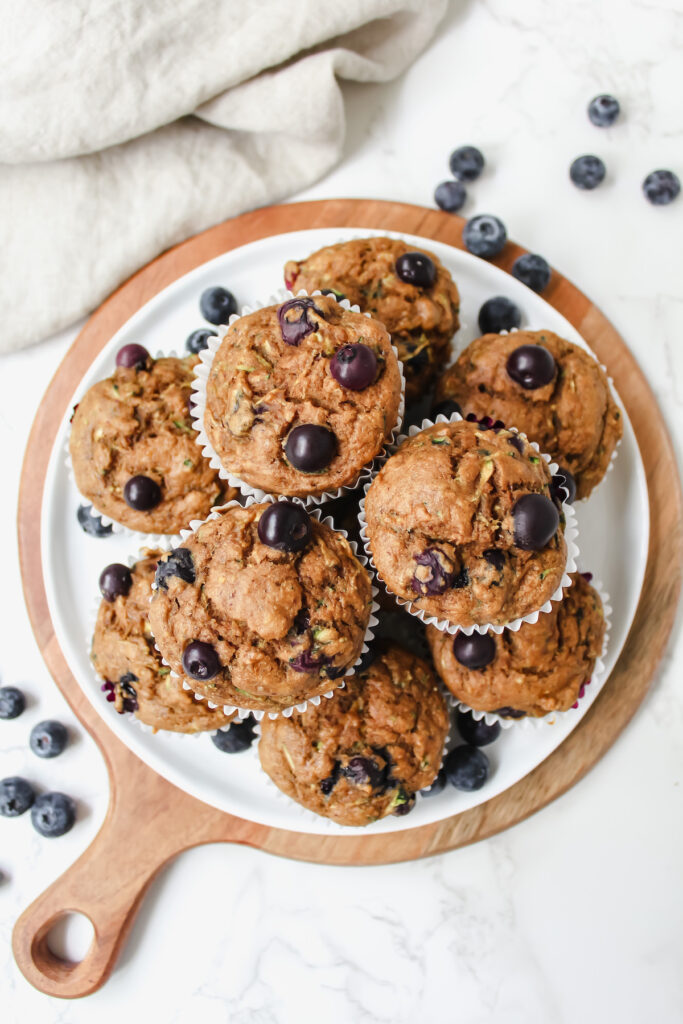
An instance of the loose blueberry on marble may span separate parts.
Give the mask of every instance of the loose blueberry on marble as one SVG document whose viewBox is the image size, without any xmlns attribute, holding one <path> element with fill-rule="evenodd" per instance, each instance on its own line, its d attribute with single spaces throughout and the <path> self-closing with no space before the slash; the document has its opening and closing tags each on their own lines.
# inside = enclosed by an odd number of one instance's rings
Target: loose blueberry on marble
<svg viewBox="0 0 683 1024">
<path fill-rule="evenodd" d="M 300 505 L 290 501 L 278 501 L 269 506 L 260 517 L 257 529 L 259 540 L 264 544 L 272 548 L 285 552 L 295 552 L 303 550 L 310 540 L 312 533 L 311 521 L 305 509 Z"/>
<path fill-rule="evenodd" d="M 25 708 L 25 698 L 23 693 L 17 687 L 10 686 L 0 688 L 0 719 L 9 720 L 19 717 L 23 712 Z"/>
<path fill-rule="evenodd" d="M 548 263 L 542 256 L 532 253 L 526 253 L 516 259 L 511 270 L 512 275 L 518 280 L 537 293 L 543 292 L 550 282 L 551 274 L 551 269 Z"/>
<path fill-rule="evenodd" d="M 308 316 L 309 310 L 313 310 L 324 319 L 323 313 L 312 298 L 305 296 L 301 296 L 287 301 L 278 307 L 277 315 L 283 341 L 287 344 L 293 346 L 298 346 L 306 336 L 316 331 L 318 324 Z"/>
<path fill-rule="evenodd" d="M 458 790 L 470 792 L 478 790 L 487 782 L 489 774 L 489 761 L 484 752 L 472 745 L 463 745 L 455 748 L 447 755 L 444 761 L 444 766 L 448 781 Z"/>
<path fill-rule="evenodd" d="M 222 752 L 231 754 L 240 753 L 250 748 L 255 738 L 255 718 L 250 715 L 244 719 L 232 722 L 227 729 L 219 730 L 210 736 L 215 747 Z"/>
<path fill-rule="evenodd" d="M 516 547 L 525 550 L 542 550 L 554 536 L 559 526 L 560 519 L 557 507 L 550 499 L 541 494 L 531 493 L 523 496 L 517 500 L 512 510 L 514 525 L 514 542 Z"/>
<path fill-rule="evenodd" d="M 68 740 L 68 733 L 66 727 L 60 722 L 53 720 L 46 720 L 36 725 L 31 731 L 29 741 L 30 749 L 40 758 L 53 758 L 59 756 L 66 747 Z"/>
<path fill-rule="evenodd" d="M 333 432 L 325 427 L 312 424 L 305 424 L 294 428 L 289 434 L 285 446 L 285 454 L 288 461 L 293 468 L 304 473 L 318 473 L 324 471 L 336 455 L 336 438 Z"/>
<path fill-rule="evenodd" d="M 57 792 L 50 792 L 42 795 L 37 798 L 31 809 L 31 819 L 33 826 L 39 834 L 47 838 L 59 837 L 67 833 L 73 826 L 76 816 L 76 807 L 74 801 L 65 794 Z"/>
<path fill-rule="evenodd" d="M 192 332 L 187 338 L 185 342 L 185 348 L 191 354 L 197 354 L 208 347 L 208 339 L 212 336 L 217 336 L 217 332 L 207 328 L 200 328 Z"/>
<path fill-rule="evenodd" d="M 233 294 L 225 288 L 216 286 L 204 290 L 201 295 L 199 305 L 202 316 L 212 324 L 227 324 L 230 316 L 237 312 L 237 303 Z"/>
<path fill-rule="evenodd" d="M 428 787 L 420 791 L 423 797 L 429 797 L 437 795 L 442 792 L 445 788 L 447 781 L 446 772 L 442 766 L 433 783 Z"/>
<path fill-rule="evenodd" d="M 119 596 L 126 596 L 129 592 L 132 585 L 132 575 L 130 569 L 126 566 L 120 563 L 113 563 L 105 567 L 99 578 L 99 588 L 102 595 L 107 601 L 112 602 Z"/>
<path fill-rule="evenodd" d="M 117 367 L 141 369 L 145 367 L 150 357 L 148 350 L 142 346 L 137 344 L 132 343 L 124 346 L 117 353 L 115 362 Z"/>
<path fill-rule="evenodd" d="M 158 563 L 155 574 L 155 585 L 164 591 L 168 591 L 168 580 L 173 577 L 179 577 L 184 583 L 193 584 L 196 578 L 194 563 L 191 551 L 187 548 L 179 547 L 172 551 L 168 558 Z"/>
<path fill-rule="evenodd" d="M 458 631 L 453 641 L 453 652 L 457 661 L 465 667 L 471 670 L 485 669 L 496 657 L 496 647 L 494 639 L 487 633 L 474 632 L 470 635 Z"/>
<path fill-rule="evenodd" d="M 531 344 L 518 347 L 511 352 L 506 363 L 506 369 L 509 377 L 526 390 L 534 390 L 546 386 L 554 379 L 557 369 L 554 358 L 548 349 L 540 345 Z"/>
<path fill-rule="evenodd" d="M 505 296 L 495 296 L 485 301 L 481 306 L 478 317 L 478 324 L 481 334 L 498 333 L 520 327 L 521 322 L 521 311 L 517 305 Z"/>
<path fill-rule="evenodd" d="M 342 387 L 356 391 L 363 390 L 373 384 L 377 375 L 377 358 L 373 350 L 368 346 L 362 343 L 346 344 L 339 348 L 330 362 L 330 372 L 332 376 Z"/>
<path fill-rule="evenodd" d="M 31 807 L 35 799 L 35 793 L 30 783 L 21 777 L 8 777 L 0 781 L 0 815 L 7 817 L 18 817 Z"/>
<path fill-rule="evenodd" d="M 477 256 L 484 258 L 492 258 L 502 251 L 507 241 L 507 234 L 505 226 L 500 219 L 492 215 L 482 214 L 474 217 L 466 222 L 463 232 L 463 241 L 468 251 Z"/>
<path fill-rule="evenodd" d="M 555 475 L 551 478 L 550 490 L 552 498 L 559 504 L 565 503 L 569 505 L 574 503 L 576 496 L 576 482 L 572 473 L 565 468 L 560 467 Z"/>
<path fill-rule="evenodd" d="M 140 474 L 129 479 L 124 486 L 123 496 L 128 506 L 137 511 L 147 511 L 157 506 L 161 500 L 161 490 L 157 482 L 147 476 Z"/>
<path fill-rule="evenodd" d="M 488 745 L 497 739 L 501 731 L 500 722 L 495 722 L 491 725 L 486 724 L 485 718 L 476 720 L 470 712 L 463 712 L 459 711 L 456 716 L 456 725 L 461 737 L 467 744 L 477 747 Z"/>
<path fill-rule="evenodd" d="M 419 595 L 437 595 L 443 593 L 454 585 L 456 575 L 450 562 L 438 548 L 428 548 L 413 558 L 420 568 L 415 571 L 411 581 L 412 590 Z"/>
<path fill-rule="evenodd" d="M 646 177 L 643 183 L 643 191 L 647 199 L 654 205 L 667 205 L 677 198 L 680 192 L 680 181 L 676 174 L 669 170 L 660 169 L 652 172 Z"/>
<path fill-rule="evenodd" d="M 105 525 L 104 524 L 100 515 L 95 514 L 91 505 L 79 505 L 77 512 L 77 520 L 83 531 L 87 535 L 99 538 L 109 536 L 113 533 L 113 524 Z"/>
<path fill-rule="evenodd" d="M 456 212 L 460 210 L 466 201 L 467 195 L 465 187 L 461 181 L 451 180 L 447 180 L 439 184 L 435 189 L 434 198 L 436 205 L 441 209 L 447 212 Z"/>
<path fill-rule="evenodd" d="M 452 152 L 449 161 L 449 166 L 454 178 L 469 182 L 476 180 L 482 172 L 485 163 L 483 155 L 479 149 L 471 145 L 467 145 L 458 148 Z"/>
<path fill-rule="evenodd" d="M 217 653 L 211 644 L 200 641 L 193 641 L 185 647 L 182 657 L 182 666 L 187 675 L 199 681 L 206 681 L 217 675 L 221 667 Z"/>
<path fill-rule="evenodd" d="M 588 105 L 588 116 L 590 120 L 595 126 L 602 127 L 610 127 L 617 119 L 620 112 L 620 106 L 618 100 L 614 97 L 608 94 L 602 94 L 593 98 Z"/>
<path fill-rule="evenodd" d="M 570 166 L 570 177 L 572 182 L 579 188 L 583 190 L 592 190 L 601 184 L 605 177 L 606 171 L 604 162 L 598 157 L 594 155 L 584 155 L 575 159 Z"/>
<path fill-rule="evenodd" d="M 445 399 L 433 406 L 431 415 L 433 420 L 440 414 L 449 419 L 455 413 L 462 415 L 462 410 L 459 403 L 451 399 Z"/>
<path fill-rule="evenodd" d="M 396 274 L 404 282 L 420 288 L 432 288 L 436 280 L 437 272 L 433 260 L 425 254 L 420 252 L 408 252 L 399 256 L 395 265 Z"/>
</svg>

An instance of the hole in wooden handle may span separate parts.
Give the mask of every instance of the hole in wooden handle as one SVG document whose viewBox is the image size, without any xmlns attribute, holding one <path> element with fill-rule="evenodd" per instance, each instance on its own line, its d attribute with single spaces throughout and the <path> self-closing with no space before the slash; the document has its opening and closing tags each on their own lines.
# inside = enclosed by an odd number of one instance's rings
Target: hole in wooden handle
<svg viewBox="0 0 683 1024">
<path fill-rule="evenodd" d="M 96 931 L 90 918 L 81 911 L 66 908 L 53 915 L 38 929 L 31 942 L 31 959 L 36 970 L 46 977 L 56 982 L 63 982 L 88 969 L 88 962 L 96 947 Z M 82 955 L 78 956 L 79 949 L 83 949 Z"/>
</svg>

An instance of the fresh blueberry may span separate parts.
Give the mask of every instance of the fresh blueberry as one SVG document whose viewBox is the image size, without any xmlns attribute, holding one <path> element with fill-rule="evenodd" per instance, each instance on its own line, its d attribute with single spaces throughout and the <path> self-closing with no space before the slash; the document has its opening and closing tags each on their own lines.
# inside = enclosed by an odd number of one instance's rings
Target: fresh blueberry
<svg viewBox="0 0 683 1024">
<path fill-rule="evenodd" d="M 35 793 L 31 784 L 21 777 L 9 777 L 0 781 L 0 815 L 7 817 L 18 817 L 31 807 L 35 799 Z"/>
<path fill-rule="evenodd" d="M 671 171 L 662 169 L 651 172 L 645 179 L 643 183 L 643 191 L 647 199 L 654 205 L 666 205 L 676 199 L 680 192 L 680 181 L 676 174 Z"/>
<path fill-rule="evenodd" d="M 452 565 L 440 549 L 435 547 L 426 549 L 414 558 L 419 568 L 415 571 L 411 581 L 412 590 L 419 595 L 438 595 L 453 587 L 456 577 Z"/>
<path fill-rule="evenodd" d="M 312 533 L 311 521 L 306 511 L 302 506 L 290 501 L 279 501 L 272 504 L 264 511 L 259 520 L 257 529 L 259 540 L 264 544 L 279 551 L 288 552 L 296 552 L 304 549 L 310 540 Z"/>
<path fill-rule="evenodd" d="M 25 699 L 24 695 L 17 687 L 10 686 L 0 688 L 0 719 L 10 720 L 19 717 L 23 712 L 25 708 Z"/>
<path fill-rule="evenodd" d="M 326 427 L 312 424 L 305 424 L 294 428 L 289 434 L 285 446 L 285 454 L 288 461 L 293 468 L 304 473 L 318 473 L 326 469 L 336 454 L 337 444 L 335 434 Z"/>
<path fill-rule="evenodd" d="M 395 265 L 396 274 L 402 281 L 420 288 L 430 288 L 434 285 L 437 275 L 436 267 L 432 259 L 424 253 L 418 252 L 406 252 L 399 256 Z"/>
<path fill-rule="evenodd" d="M 161 500 L 161 489 L 155 480 L 143 475 L 136 475 L 126 482 L 123 493 L 124 499 L 130 508 L 140 511 L 147 511 L 157 506 Z"/>
<path fill-rule="evenodd" d="M 551 269 L 548 263 L 542 256 L 532 253 L 526 253 L 516 259 L 511 270 L 512 275 L 518 280 L 537 293 L 543 292 L 548 285 L 551 277 Z"/>
<path fill-rule="evenodd" d="M 479 149 L 471 145 L 467 145 L 458 148 L 452 152 L 449 161 L 450 170 L 454 177 L 463 181 L 471 182 L 478 178 L 482 171 L 485 163 L 483 155 Z"/>
<path fill-rule="evenodd" d="M 117 367 L 141 369 L 145 367 L 150 358 L 150 354 L 143 346 L 133 343 L 123 346 L 117 353 L 115 362 Z"/>
<path fill-rule="evenodd" d="M 505 555 L 503 551 L 496 549 L 487 549 L 483 551 L 483 556 L 486 561 L 495 568 L 497 572 L 502 572 L 505 565 Z"/>
<path fill-rule="evenodd" d="M 557 472 L 552 478 L 550 486 L 551 497 L 560 505 L 564 502 L 569 505 L 574 503 L 576 496 L 576 482 L 572 473 L 565 468 L 560 467 Z"/>
<path fill-rule="evenodd" d="M 85 534 L 95 537 L 100 537 L 111 536 L 114 527 L 110 524 L 105 526 L 102 520 L 102 517 L 94 513 L 91 505 L 81 505 L 77 509 L 77 520 Z"/>
<path fill-rule="evenodd" d="M 62 836 L 72 828 L 76 818 L 76 809 L 74 801 L 64 794 L 57 792 L 50 792 L 42 795 L 37 798 L 31 809 L 31 819 L 33 826 L 40 835 L 50 838 Z"/>
<path fill-rule="evenodd" d="M 208 643 L 200 641 L 193 641 L 185 648 L 182 658 L 182 665 L 185 672 L 194 679 L 204 681 L 211 679 L 221 670 L 220 662 L 214 647 Z"/>
<path fill-rule="evenodd" d="M 494 661 L 496 654 L 496 645 L 492 636 L 487 633 L 474 632 L 470 635 L 458 631 L 453 641 L 453 652 L 457 661 L 465 667 L 471 670 L 483 669 Z"/>
<path fill-rule="evenodd" d="M 486 783 L 489 773 L 489 761 L 486 755 L 477 747 L 469 745 L 463 745 L 455 748 L 445 757 L 444 766 L 448 780 L 455 788 L 462 791 L 471 792 L 479 789 Z"/>
<path fill-rule="evenodd" d="M 491 725 L 487 725 L 484 718 L 476 720 L 470 712 L 458 712 L 456 720 L 457 729 L 465 743 L 477 747 L 486 746 L 497 739 L 501 730 L 500 723 L 495 722 Z"/>
<path fill-rule="evenodd" d="M 168 558 L 158 563 L 155 575 L 155 585 L 164 591 L 168 591 L 168 580 L 173 577 L 179 577 L 184 583 L 193 584 L 196 579 L 194 563 L 191 551 L 187 548 L 179 547 L 172 551 Z"/>
<path fill-rule="evenodd" d="M 128 567 L 120 563 L 114 563 L 107 566 L 102 572 L 99 578 L 99 585 L 100 591 L 105 600 L 112 602 L 119 596 L 126 596 L 130 591 L 132 584 L 132 575 Z"/>
<path fill-rule="evenodd" d="M 237 312 L 237 304 L 234 295 L 228 290 L 218 285 L 207 289 L 202 292 L 199 304 L 200 311 L 203 317 L 212 324 L 227 324 L 231 315 Z"/>
<path fill-rule="evenodd" d="M 506 363 L 506 369 L 509 377 L 526 390 L 535 390 L 549 384 L 555 377 L 557 368 L 554 358 L 548 349 L 540 345 L 530 344 L 518 347 L 511 352 Z"/>
<path fill-rule="evenodd" d="M 482 334 L 497 333 L 519 327 L 521 323 L 521 312 L 518 306 L 509 299 L 503 296 L 495 296 L 484 302 L 480 309 L 478 317 L 479 328 Z"/>
<path fill-rule="evenodd" d="M 604 163 L 599 157 L 592 155 L 584 155 L 575 159 L 570 166 L 570 177 L 573 183 L 582 190 L 591 190 L 597 187 L 605 179 L 606 169 Z"/>
<path fill-rule="evenodd" d="M 620 105 L 616 98 L 608 94 L 602 94 L 593 98 L 588 106 L 588 116 L 590 120 L 595 126 L 602 127 L 607 127 L 612 125 L 616 120 L 620 112 Z"/>
<path fill-rule="evenodd" d="M 191 354 L 197 354 L 208 347 L 208 339 L 212 336 L 217 336 L 217 332 L 207 328 L 200 328 L 192 332 L 187 338 L 185 342 L 185 348 Z"/>
<path fill-rule="evenodd" d="M 492 215 L 484 214 L 473 217 L 466 222 L 463 232 L 463 241 L 468 251 L 477 256 L 484 258 L 492 258 L 502 251 L 507 241 L 507 235 L 505 227 L 500 219 Z"/>
<path fill-rule="evenodd" d="M 47 720 L 38 724 L 31 730 L 29 744 L 33 753 L 42 758 L 53 758 L 60 755 L 66 747 L 68 740 L 68 733 L 66 728 L 62 723 L 52 720 Z"/>
<path fill-rule="evenodd" d="M 446 399 L 434 405 L 431 415 L 433 420 L 440 414 L 449 419 L 455 413 L 462 415 L 462 410 L 459 403 L 451 399 Z"/>
<path fill-rule="evenodd" d="M 443 767 L 442 767 L 431 785 L 421 791 L 421 795 L 427 798 L 441 793 L 445 788 L 447 781 L 446 773 Z"/>
<path fill-rule="evenodd" d="M 227 729 L 218 731 L 211 736 L 211 740 L 219 751 L 230 754 L 240 753 L 250 748 L 255 738 L 255 718 L 250 714 L 246 719 L 233 721 Z"/>
<path fill-rule="evenodd" d="M 436 189 L 434 195 L 434 199 L 437 206 L 441 209 L 447 212 L 456 212 L 461 209 L 465 202 L 467 197 L 466 189 L 461 181 L 452 180 L 448 180 L 439 184 Z"/>
<path fill-rule="evenodd" d="M 316 331 L 318 325 L 315 320 L 309 318 L 309 310 L 313 310 L 324 319 L 323 313 L 312 298 L 305 296 L 301 296 L 287 301 L 278 308 L 277 315 L 283 341 L 287 344 L 293 346 L 298 346 L 306 336 Z"/>
<path fill-rule="evenodd" d="M 542 550 L 555 535 L 559 526 L 559 513 L 555 504 L 546 496 L 536 493 L 530 493 L 523 496 L 517 500 L 512 510 L 514 525 L 514 542 L 516 547 L 525 550 Z"/>
<path fill-rule="evenodd" d="M 373 384 L 377 375 L 377 358 L 373 350 L 368 346 L 362 343 L 346 344 L 339 348 L 330 362 L 330 372 L 332 376 L 342 387 L 356 391 L 363 390 Z"/>
</svg>

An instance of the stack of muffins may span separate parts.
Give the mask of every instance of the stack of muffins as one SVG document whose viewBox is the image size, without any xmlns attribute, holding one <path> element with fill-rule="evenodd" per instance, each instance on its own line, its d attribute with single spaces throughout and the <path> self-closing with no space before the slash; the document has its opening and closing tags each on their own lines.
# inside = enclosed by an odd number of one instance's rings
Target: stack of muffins
<svg viewBox="0 0 683 1024">
<path fill-rule="evenodd" d="M 390 814 L 407 814 L 439 775 L 449 734 L 451 703 L 507 722 L 567 711 L 578 701 L 604 648 L 605 618 L 600 595 L 576 569 L 572 501 L 587 497 L 606 473 L 621 435 L 622 421 L 603 370 L 586 351 L 548 331 L 485 336 L 472 342 L 450 367 L 452 339 L 459 326 L 459 295 L 454 281 L 436 257 L 399 240 L 379 237 L 340 243 L 284 266 L 290 298 L 235 318 L 195 357 L 154 359 L 138 344 L 119 350 L 113 375 L 89 389 L 72 416 L 70 451 L 75 481 L 97 517 L 150 543 L 129 565 L 111 564 L 103 570 L 91 655 L 106 701 L 153 729 L 189 733 L 237 729 L 247 715 L 261 719 L 259 754 L 262 768 L 279 790 L 308 809 L 342 825 L 364 825 Z M 434 395 L 440 415 L 403 435 L 404 392 L 408 410 Z"/>
</svg>

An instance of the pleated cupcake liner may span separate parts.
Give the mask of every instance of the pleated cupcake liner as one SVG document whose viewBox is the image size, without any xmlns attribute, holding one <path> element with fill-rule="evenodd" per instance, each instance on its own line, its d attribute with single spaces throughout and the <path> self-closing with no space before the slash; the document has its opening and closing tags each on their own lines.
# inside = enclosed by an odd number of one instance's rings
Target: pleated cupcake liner
<svg viewBox="0 0 683 1024">
<path fill-rule="evenodd" d="M 562 510 L 565 517 L 564 536 L 567 552 L 564 571 L 558 587 L 540 608 L 503 624 L 481 624 L 465 626 L 434 616 L 416 607 L 414 602 L 400 597 L 391 588 L 379 571 L 373 557 L 367 527 L 365 508 L 367 493 L 373 481 L 368 481 L 364 486 L 364 496 L 361 500 L 358 519 L 361 539 L 368 559 L 377 577 L 405 610 L 418 618 L 426 625 L 433 625 L 440 630 L 453 634 L 459 631 L 466 634 L 494 632 L 500 634 L 505 628 L 516 632 L 524 622 L 535 623 L 540 614 L 550 612 L 552 604 L 562 600 L 564 592 L 571 584 L 571 574 L 576 571 L 579 549 L 577 541 L 578 527 L 575 513 L 570 505 L 563 503 Z M 464 418 L 456 412 L 449 417 L 439 413 L 435 420 L 424 419 L 420 425 L 411 426 L 407 434 L 399 435 L 394 451 L 404 442 L 437 423 L 456 423 Z M 547 464 L 552 476 L 560 469 L 547 454 L 542 453 L 535 442 L 530 442 L 525 434 L 513 427 L 505 427 L 510 431 L 519 435 L 532 447 Z"/>
<path fill-rule="evenodd" d="M 608 677 L 606 670 L 605 661 L 609 648 L 612 609 L 611 600 L 601 581 L 591 577 L 590 584 L 597 592 L 601 600 L 605 622 L 605 631 L 601 653 L 596 659 L 590 678 L 582 683 L 577 700 L 567 711 L 554 711 L 540 717 L 526 715 L 522 718 L 508 718 L 492 712 L 477 710 L 462 702 L 446 688 L 447 699 L 452 707 L 463 712 L 469 712 L 477 722 L 483 719 L 488 726 L 498 722 L 503 729 L 515 728 L 534 729 L 556 724 L 570 718 L 575 718 L 575 725 L 580 719 L 586 687 L 590 686 L 592 701 L 596 698 Z"/>
<path fill-rule="evenodd" d="M 197 432 L 196 439 L 209 463 L 229 485 L 239 489 L 243 495 L 253 497 L 258 501 L 287 497 L 253 486 L 227 468 L 213 446 L 204 427 L 208 379 L 213 361 L 230 327 L 241 318 L 268 306 L 280 305 L 292 298 L 309 295 L 302 288 L 296 294 L 281 288 L 266 301 L 243 306 L 240 314 L 231 314 L 228 324 L 217 328 L 217 335 L 209 337 L 207 347 L 199 353 L 200 361 L 196 366 L 193 387 L 193 406 L 191 414 L 194 428 Z M 396 423 L 380 449 L 361 469 L 353 480 L 336 488 L 296 498 L 308 509 L 339 497 L 346 492 L 354 490 L 358 485 L 374 476 L 387 456 L 388 451 L 401 427 L 405 410 L 405 381 L 403 367 L 398 355 L 396 347 L 392 344 L 391 348 L 396 356 L 399 370 L 401 392 Z M 344 309 L 356 313 L 362 312 L 356 304 L 352 306 L 347 298 L 338 302 Z M 319 289 L 311 293 L 311 298 L 321 294 Z M 363 314 L 370 319 L 370 313 Z"/>
<path fill-rule="evenodd" d="M 376 613 L 380 609 L 375 599 L 378 591 L 375 585 L 371 582 L 371 606 L 368 624 L 365 631 L 361 652 L 358 658 L 346 671 L 346 675 L 338 680 L 331 680 L 332 684 L 329 691 L 309 697 L 288 707 L 276 710 L 256 709 L 227 704 L 222 705 L 225 715 L 237 712 L 238 717 L 242 720 L 252 715 L 258 722 L 266 715 L 271 719 L 290 716 L 295 710 L 303 713 L 310 705 L 318 706 L 322 699 L 330 699 L 336 690 L 344 687 L 346 678 L 354 674 L 368 650 L 374 636 L 374 629 L 378 621 Z M 221 518 L 222 514 L 231 507 L 247 508 L 263 502 L 275 502 L 279 500 L 292 500 L 305 507 L 302 501 L 295 499 L 278 499 L 273 496 L 267 496 L 261 501 L 252 495 L 248 495 L 244 505 L 237 501 L 233 500 L 214 510 L 206 519 L 193 521 L 187 529 L 181 531 L 181 536 L 172 548 L 180 546 L 207 522 Z M 311 516 L 346 539 L 357 561 L 367 570 L 367 558 L 358 552 L 358 547 L 355 541 L 349 540 L 348 532 L 336 527 L 331 516 L 323 517 L 323 509 L 308 510 Z M 155 646 L 161 657 L 164 664 L 169 667 L 174 678 L 180 678 L 184 689 L 192 691 L 197 700 L 207 700 L 207 707 L 214 708 L 220 706 L 196 691 L 186 677 L 179 677 L 166 660 L 155 638 Z M 156 585 L 152 584 L 152 590 L 156 590 Z"/>
</svg>

